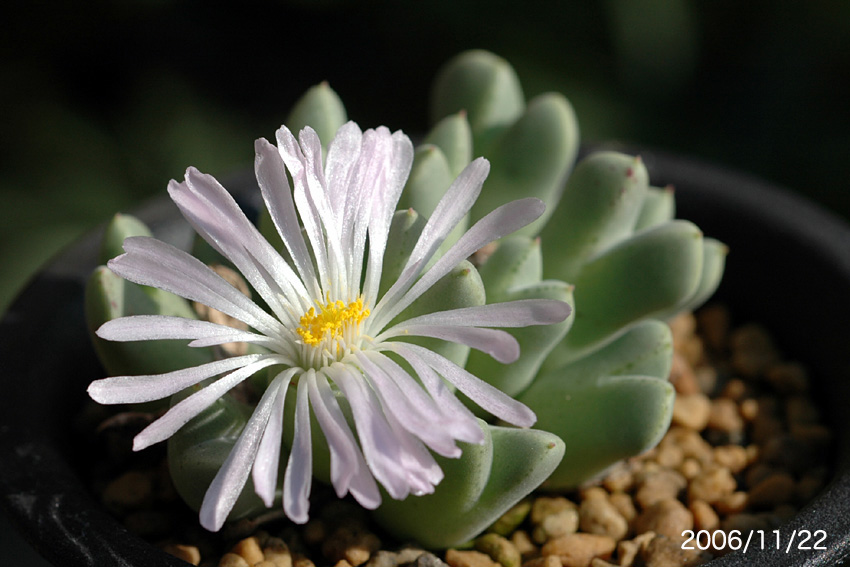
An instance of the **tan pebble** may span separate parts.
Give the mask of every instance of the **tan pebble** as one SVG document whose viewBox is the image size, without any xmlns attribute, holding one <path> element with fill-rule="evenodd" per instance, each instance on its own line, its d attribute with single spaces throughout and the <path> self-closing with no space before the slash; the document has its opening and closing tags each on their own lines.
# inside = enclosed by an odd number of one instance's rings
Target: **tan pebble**
<svg viewBox="0 0 850 567">
<path fill-rule="evenodd" d="M 683 531 L 693 529 L 693 514 L 682 503 L 675 499 L 665 499 L 654 504 L 639 514 L 635 520 L 634 527 L 636 532 L 641 533 L 651 531 L 675 539 L 681 539 Z"/>
<path fill-rule="evenodd" d="M 703 439 L 697 431 L 687 428 L 679 426 L 672 426 L 660 443 L 666 444 L 670 443 L 677 445 L 681 448 L 685 459 L 690 457 L 704 463 L 711 461 L 713 454 L 711 445 Z"/>
<path fill-rule="evenodd" d="M 638 514 L 633 500 L 629 494 L 622 492 L 614 492 L 609 497 L 609 501 L 626 520 L 630 524 Z"/>
<path fill-rule="evenodd" d="M 717 370 L 711 366 L 703 366 L 696 368 L 694 373 L 696 377 L 701 392 L 705 394 L 709 394 L 715 391 L 717 386 L 718 378 Z"/>
<path fill-rule="evenodd" d="M 655 537 L 644 547 L 638 553 L 644 567 L 679 567 L 699 565 L 707 561 L 709 557 L 697 550 L 682 549 L 681 539 L 669 538 L 659 534 Z"/>
<path fill-rule="evenodd" d="M 677 498 L 679 494 L 687 485 L 687 479 L 677 471 L 668 469 L 663 469 L 651 474 L 649 474 L 640 480 L 635 496 L 635 500 L 643 510 L 662 500 Z"/>
<path fill-rule="evenodd" d="M 629 527 L 628 522 L 619 512 L 617 508 L 611 503 L 604 492 L 601 496 L 589 498 L 582 501 L 579 512 L 580 520 L 580 528 L 583 532 L 601 535 L 606 535 L 617 541 L 623 538 L 627 535 Z"/>
<path fill-rule="evenodd" d="M 251 565 L 263 560 L 264 555 L 257 537 L 249 537 L 237 542 L 231 550 L 231 552 L 241 556 Z"/>
<path fill-rule="evenodd" d="M 464 551 L 453 549 L 448 549 L 445 556 L 446 561 L 450 567 L 496 567 L 498 564 L 490 558 L 487 554 L 477 551 L 470 550 Z"/>
<path fill-rule="evenodd" d="M 196 566 L 200 564 L 201 556 L 200 550 L 196 546 L 180 544 L 168 544 L 163 547 L 163 551 L 184 561 Z"/>
<path fill-rule="evenodd" d="M 737 329 L 730 335 L 731 359 L 731 366 L 744 377 L 756 377 L 778 361 L 779 356 L 768 333 L 760 325 L 750 324 Z"/>
<path fill-rule="evenodd" d="M 631 566 L 634 562 L 640 550 L 646 547 L 656 534 L 653 532 L 645 532 L 638 535 L 631 540 L 624 540 L 619 542 L 617 548 L 617 555 L 621 566 Z"/>
<path fill-rule="evenodd" d="M 347 560 L 343 558 L 339 560 L 335 563 L 334 567 L 353 567 L 351 563 Z"/>
<path fill-rule="evenodd" d="M 680 473 L 684 477 L 688 480 L 695 478 L 702 470 L 702 466 L 699 461 L 691 457 L 690 457 L 683 460 L 682 464 L 677 469 Z"/>
<path fill-rule="evenodd" d="M 691 312 L 686 311 L 678 314 L 669 320 L 669 324 L 674 344 L 674 348 L 691 339 L 695 335 L 697 324 L 696 316 Z"/>
<path fill-rule="evenodd" d="M 153 484 L 151 475 L 145 472 L 133 470 L 125 473 L 108 484 L 103 492 L 103 502 L 110 508 L 120 511 L 135 510 L 147 506 L 153 498 Z"/>
<path fill-rule="evenodd" d="M 268 560 L 264 560 L 255 564 L 253 567 L 277 567 L 277 564 L 272 561 Z"/>
<path fill-rule="evenodd" d="M 699 381 L 693 368 L 682 353 L 674 352 L 672 358 L 672 363 L 669 378 L 669 380 L 678 394 L 687 395 L 699 393 L 701 390 Z"/>
<path fill-rule="evenodd" d="M 349 563 L 354 567 L 357 567 L 367 562 L 371 556 L 372 551 L 369 546 L 356 545 L 352 545 L 345 550 L 343 559 Z"/>
<path fill-rule="evenodd" d="M 590 567 L 619 567 L 619 565 L 597 557 L 591 560 Z"/>
<path fill-rule="evenodd" d="M 736 491 L 721 498 L 714 503 L 716 510 L 723 515 L 729 515 L 743 512 L 748 506 L 748 493 L 741 491 Z"/>
<path fill-rule="evenodd" d="M 576 509 L 578 505 L 564 497 L 558 496 L 554 497 L 540 496 L 535 499 L 533 503 L 530 517 L 532 524 L 538 524 L 546 517 L 562 511 L 566 509 Z"/>
<path fill-rule="evenodd" d="M 738 405 L 733 400 L 722 398 L 711 401 L 709 417 L 707 425 L 708 428 L 730 433 L 734 433 L 742 431 L 744 427 L 744 423 L 738 409 Z"/>
<path fill-rule="evenodd" d="M 521 567 L 563 567 L 560 557 L 556 555 L 549 555 L 545 556 L 530 559 L 523 563 Z"/>
<path fill-rule="evenodd" d="M 313 561 L 306 557 L 300 555 L 293 558 L 293 567 L 316 567 Z"/>
<path fill-rule="evenodd" d="M 699 500 L 695 500 L 688 505 L 694 519 L 694 530 L 705 530 L 714 531 L 719 525 L 720 519 L 713 507 L 704 501 Z"/>
<path fill-rule="evenodd" d="M 713 448 L 713 459 L 716 464 L 720 466 L 729 469 L 734 475 L 740 472 L 748 465 L 749 461 L 746 449 L 739 445 L 724 445 Z"/>
<path fill-rule="evenodd" d="M 788 472 L 776 472 L 763 479 L 757 484 L 751 487 L 749 493 L 749 504 L 754 508 L 771 508 L 781 504 L 789 503 L 793 501 L 795 493 L 796 485 L 794 478 Z"/>
<path fill-rule="evenodd" d="M 237 554 L 233 553 L 225 553 L 221 558 L 218 564 L 218 567 L 252 567 L 243 557 Z"/>
<path fill-rule="evenodd" d="M 785 412 L 786 418 L 790 424 L 803 423 L 819 423 L 821 418 L 820 411 L 810 398 L 806 396 L 789 396 L 785 402 Z"/>
<path fill-rule="evenodd" d="M 698 475 L 692 479 L 688 487 L 688 501 L 702 500 L 712 504 L 735 491 L 737 484 L 734 478 L 729 470 L 725 468 L 716 466 L 712 466 L 705 469 Z"/>
<path fill-rule="evenodd" d="M 577 507 L 575 504 L 565 499 L 560 499 L 568 504 L 557 504 L 560 509 L 544 516 L 537 516 L 539 520 L 532 533 L 532 538 L 534 542 L 541 544 L 550 539 L 578 531 L 579 519 L 579 515 Z M 533 507 L 532 512 L 533 519 L 535 516 Z"/>
<path fill-rule="evenodd" d="M 761 451 L 760 447 L 756 444 L 749 444 L 745 448 L 747 455 L 748 462 L 748 466 L 751 466 L 759 460 L 761 456 Z"/>
<path fill-rule="evenodd" d="M 758 401 L 752 398 L 747 398 L 739 402 L 739 412 L 744 420 L 747 422 L 753 422 L 757 418 L 759 409 Z"/>
<path fill-rule="evenodd" d="M 697 431 L 701 431 L 708 425 L 711 412 L 711 402 L 707 396 L 701 393 L 696 393 L 688 395 L 677 395 L 674 402 L 672 417 L 672 424 L 679 425 Z"/>
<path fill-rule="evenodd" d="M 475 549 L 486 554 L 492 559 L 504 567 L 520 567 L 521 561 L 521 554 L 518 548 L 509 540 L 495 533 L 490 533 L 479 537 L 475 541 Z"/>
<path fill-rule="evenodd" d="M 538 550 L 532 541 L 530 536 L 526 530 L 516 530 L 511 536 L 510 540 L 518 550 L 523 557 L 526 557 L 537 553 Z"/>
<path fill-rule="evenodd" d="M 564 567 L 587 567 L 594 557 L 609 558 L 612 554 L 616 547 L 616 541 L 609 536 L 592 534 L 576 533 L 558 537 L 546 543 L 541 550 L 542 555 L 558 555 Z"/>
<path fill-rule="evenodd" d="M 265 559 L 273 562 L 278 567 L 292 567 L 292 556 L 287 545 L 281 538 L 271 537 L 264 543 L 263 552 Z"/>
<path fill-rule="evenodd" d="M 725 383 L 719 397 L 727 398 L 737 402 L 743 397 L 745 396 L 748 390 L 747 384 L 742 380 L 738 378 L 732 378 Z"/>
<path fill-rule="evenodd" d="M 602 481 L 603 487 L 611 493 L 618 492 L 624 492 L 630 490 L 633 485 L 633 476 L 632 471 L 628 465 L 624 462 L 620 462 L 611 469 Z"/>
<path fill-rule="evenodd" d="M 671 469 L 675 469 L 681 464 L 684 459 L 684 452 L 681 447 L 669 444 L 662 447 L 658 447 L 655 457 L 655 460 L 660 466 Z"/>
<path fill-rule="evenodd" d="M 698 327 L 700 330 L 700 334 L 704 339 L 709 347 L 718 352 L 726 349 L 730 326 L 730 318 L 728 310 L 724 306 L 717 304 L 702 307 L 696 315 Z"/>
<path fill-rule="evenodd" d="M 768 382 L 781 394 L 797 394 L 806 392 L 809 387 L 809 378 L 806 369 L 798 363 L 792 362 L 785 362 L 772 365 L 765 370 L 765 376 Z"/>
<path fill-rule="evenodd" d="M 600 486 L 593 485 L 582 488 L 580 491 L 580 500 L 599 499 L 606 499 L 608 494 L 606 490 Z"/>
</svg>

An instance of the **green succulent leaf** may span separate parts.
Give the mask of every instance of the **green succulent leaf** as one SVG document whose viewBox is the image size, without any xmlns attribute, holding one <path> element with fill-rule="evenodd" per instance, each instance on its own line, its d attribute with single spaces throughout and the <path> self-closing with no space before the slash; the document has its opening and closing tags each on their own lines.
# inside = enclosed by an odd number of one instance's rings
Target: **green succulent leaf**
<svg viewBox="0 0 850 567">
<path fill-rule="evenodd" d="M 425 145 L 430 144 L 439 147 L 445 156 L 448 164 L 452 179 L 456 178 L 471 161 L 473 157 L 473 143 L 471 127 L 465 112 L 462 111 L 445 117 L 434 126 L 423 141 Z"/>
<path fill-rule="evenodd" d="M 209 486 L 229 455 L 250 415 L 251 409 L 229 396 L 222 396 L 207 409 L 190 421 L 169 438 L 167 455 L 170 474 L 177 492 L 190 507 L 198 511 Z M 249 478 L 227 519 L 234 520 L 254 515 L 267 508 L 254 491 L 253 482 Z M 195 391 L 191 389 L 173 396 L 172 405 Z M 285 454 L 281 461 L 286 463 Z"/>
<path fill-rule="evenodd" d="M 693 295 L 700 281 L 703 258 L 703 237 L 698 228 L 690 222 L 677 220 L 649 229 L 621 242 L 585 264 L 576 281 L 576 323 L 562 346 L 572 351 L 574 356 L 593 348 L 632 324 L 644 318 L 657 316 L 680 304 Z"/>
<path fill-rule="evenodd" d="M 184 341 L 167 340 L 123 342 L 106 341 L 93 334 L 103 323 L 119 317 L 131 315 L 171 315 L 193 319 L 197 317 L 186 300 L 163 290 L 138 285 L 120 278 L 104 265 L 95 269 L 87 284 L 85 294 L 85 307 L 87 324 L 96 350 L 102 363 L 110 375 L 158 374 L 201 364 L 214 360 L 211 348 L 188 348 Z"/>
<path fill-rule="evenodd" d="M 474 350 L 470 352 L 466 367 L 468 371 L 495 386 L 509 395 L 513 396 L 525 389 L 535 377 L 548 354 L 565 337 L 573 322 L 574 308 L 569 317 L 562 322 L 550 325 L 538 325 L 526 327 L 503 329 L 517 339 L 520 346 L 520 356 L 515 362 L 507 364 L 500 363 L 487 354 Z M 574 307 L 572 286 L 556 280 L 547 280 L 519 288 L 513 288 L 506 294 L 505 301 L 532 299 L 553 299 L 563 301 Z"/>
<path fill-rule="evenodd" d="M 558 206 L 542 233 L 545 276 L 575 283 L 585 263 L 595 255 L 631 235 L 635 228 L 648 189 L 648 174 L 642 161 L 638 158 L 615 152 L 597 152 L 580 161 L 570 176 Z"/>
<path fill-rule="evenodd" d="M 374 513 L 375 519 L 386 529 L 401 540 L 414 540 L 427 548 L 440 549 L 457 546 L 466 543 L 486 528 L 540 484 L 552 471 L 561 459 L 564 447 L 563 443 L 556 435 L 538 430 L 497 427 L 481 423 L 487 437 L 483 445 L 461 444 L 464 452 L 459 459 L 436 458 L 446 475 L 433 494 L 397 501 L 385 496 L 382 504 Z"/>
<path fill-rule="evenodd" d="M 542 256 L 540 246 L 540 239 L 526 236 L 510 235 L 499 241 L 495 250 L 478 269 L 485 287 L 490 302 L 501 302 L 508 301 L 509 290 L 534 284 L 542 281 Z"/>
<path fill-rule="evenodd" d="M 577 121 L 572 107 L 565 97 L 556 93 L 548 93 L 532 99 L 523 115 L 502 133 L 485 155 L 491 160 L 491 170 L 483 189 L 471 212 L 473 221 L 479 219 L 497 207 L 516 199 L 530 196 L 540 198 L 548 207 L 541 218 L 520 230 L 517 234 L 536 235 L 555 209 L 579 148 L 579 138 Z"/>
<path fill-rule="evenodd" d="M 727 246 L 718 240 L 706 237 L 703 241 L 703 260 L 699 283 L 693 294 L 681 305 L 666 317 L 671 317 L 677 313 L 684 311 L 693 311 L 698 308 L 713 295 L 720 283 L 725 269 L 725 261 L 729 250 Z"/>
<path fill-rule="evenodd" d="M 635 225 L 635 230 L 638 231 L 655 226 L 673 220 L 675 213 L 675 202 L 674 191 L 671 185 L 663 188 L 649 187 L 641 208 L 639 216 Z"/>
<path fill-rule="evenodd" d="M 310 88 L 295 104 L 285 122 L 288 128 L 297 136 L 299 131 L 306 126 L 312 127 L 319 136 L 325 154 L 327 153 L 328 145 L 340 127 L 347 122 L 347 114 L 343 102 L 327 82 L 323 82 Z"/>
<path fill-rule="evenodd" d="M 674 391 L 666 379 L 670 372 L 672 351 L 671 331 L 666 324 L 656 320 L 648 320 L 634 326 L 623 335 L 594 353 L 564 366 L 552 369 L 548 366 L 527 390 L 516 397 L 538 414 L 537 427 L 552 432 L 566 440 L 565 458 L 544 486 L 553 489 L 571 488 L 599 474 L 617 461 L 640 453 L 654 446 L 666 430 L 671 416 Z"/>
<path fill-rule="evenodd" d="M 99 257 L 99 263 L 104 264 L 123 253 L 123 243 L 126 238 L 133 236 L 152 236 L 150 229 L 141 221 L 137 218 L 131 215 L 117 213 L 107 225 L 104 232 Z"/>
<path fill-rule="evenodd" d="M 465 111 L 472 130 L 476 153 L 487 154 L 486 148 L 490 141 L 519 117 L 525 108 L 524 94 L 514 68 L 504 59 L 484 50 L 470 50 L 462 53 L 453 58 L 439 70 L 433 84 L 431 100 L 431 115 L 433 124 L 449 115 Z"/>
<path fill-rule="evenodd" d="M 398 316 L 393 323 L 404 321 L 424 314 L 464 307 L 483 305 L 486 300 L 485 288 L 475 267 L 469 261 L 462 261 L 450 272 L 439 280 Z M 414 343 L 438 353 L 459 365 L 464 368 L 470 350 L 468 346 L 435 338 L 423 337 L 405 337 L 403 341 Z"/>
</svg>

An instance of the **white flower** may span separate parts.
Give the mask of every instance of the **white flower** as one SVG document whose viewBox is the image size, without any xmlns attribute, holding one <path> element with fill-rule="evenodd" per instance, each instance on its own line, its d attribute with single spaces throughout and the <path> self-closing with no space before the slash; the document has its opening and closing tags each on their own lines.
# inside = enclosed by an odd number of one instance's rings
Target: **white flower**
<svg viewBox="0 0 850 567">
<path fill-rule="evenodd" d="M 233 263 L 269 307 L 268 313 L 191 255 L 153 238 L 133 237 L 124 242 L 125 253 L 108 263 L 113 272 L 132 282 L 160 288 L 218 310 L 247 324 L 253 331 L 171 316 L 129 316 L 106 322 L 96 334 L 111 341 L 190 339 L 195 348 L 241 341 L 263 347 L 265 353 L 237 356 L 160 375 L 113 377 L 95 381 L 89 387 L 90 396 L 100 403 L 133 403 L 165 398 L 210 378 L 222 376 L 179 402 L 134 438 L 135 451 L 164 440 L 238 384 L 263 368 L 279 368 L 207 492 L 200 511 L 201 524 L 214 532 L 222 526 L 251 473 L 257 493 L 269 507 L 274 501 L 282 438 L 284 399 L 291 384 L 296 390 L 294 439 L 283 481 L 283 508 L 294 522 L 307 521 L 312 474 L 310 415 L 311 407 L 331 450 L 331 482 L 340 496 L 350 493 L 363 507 L 376 508 L 381 501 L 377 480 L 395 500 L 432 492 L 444 475 L 429 451 L 452 458 L 461 455 L 456 441 L 480 443 L 485 439 L 476 419 L 444 383 L 443 378 L 491 414 L 519 426 L 529 426 L 537 419 L 528 408 L 429 349 L 393 339 L 403 336 L 435 337 L 479 349 L 506 363 L 519 357 L 519 345 L 509 333 L 489 327 L 513 327 L 560 322 L 570 313 L 567 304 L 549 300 L 527 300 L 435 312 L 390 325 L 400 313 L 461 261 L 481 247 L 530 223 L 543 212 L 543 203 L 533 198 L 507 203 L 479 221 L 425 272 L 425 267 L 447 236 L 472 207 L 490 168 L 485 159 L 473 161 L 454 182 L 429 219 L 401 275 L 382 297 L 377 296 L 391 221 L 411 167 L 413 147 L 406 135 L 383 128 L 363 132 L 351 121 L 339 129 L 329 148 L 325 166 L 319 138 L 310 127 L 303 130 L 298 141 L 284 126 L 277 133 L 277 148 L 264 139 L 257 140 L 255 168 L 264 201 L 292 260 L 290 265 L 260 234 L 217 180 L 190 167 L 183 183 L 170 182 L 169 195 L 199 234 Z M 343 395 L 350 406 L 357 440 L 341 409 L 336 396 Z M 418 380 L 385 354 L 392 353 L 410 364 Z M 286 169 L 295 188 L 290 190 Z"/>
</svg>

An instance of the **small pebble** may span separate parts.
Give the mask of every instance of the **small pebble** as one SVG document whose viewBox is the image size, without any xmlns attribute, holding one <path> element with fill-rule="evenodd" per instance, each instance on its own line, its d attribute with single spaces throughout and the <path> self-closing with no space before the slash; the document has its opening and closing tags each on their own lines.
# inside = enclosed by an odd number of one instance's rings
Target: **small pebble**
<svg viewBox="0 0 850 567">
<path fill-rule="evenodd" d="M 737 484 L 734 478 L 729 470 L 715 465 L 705 469 L 691 481 L 687 491 L 689 501 L 702 500 L 711 504 L 730 494 L 735 491 Z"/>
<path fill-rule="evenodd" d="M 518 548 L 509 540 L 495 533 L 488 533 L 476 539 L 475 544 L 476 550 L 486 554 L 492 559 L 504 567 L 520 567 L 521 561 L 521 554 Z"/>
<path fill-rule="evenodd" d="M 451 567 L 496 567 L 499 565 L 488 555 L 478 551 L 469 550 L 463 551 L 455 549 L 448 549 L 445 556 L 447 564 Z"/>
<path fill-rule="evenodd" d="M 642 478 L 635 496 L 635 500 L 641 508 L 645 509 L 662 500 L 672 499 L 676 499 L 681 491 L 687 487 L 688 483 L 686 478 L 677 471 L 668 469 L 661 469 Z"/>
<path fill-rule="evenodd" d="M 609 536 L 617 542 L 628 534 L 629 527 L 627 520 L 621 515 L 616 507 L 611 503 L 604 493 L 603 495 L 583 500 L 580 506 L 580 528 L 582 532 Z"/>
<path fill-rule="evenodd" d="M 243 557 L 237 554 L 233 553 L 225 553 L 221 558 L 218 564 L 218 567 L 252 567 Z"/>
<path fill-rule="evenodd" d="M 258 539 L 257 537 L 248 537 L 236 543 L 230 553 L 234 553 L 242 557 L 247 561 L 249 565 L 253 565 L 265 558 Z"/>
<path fill-rule="evenodd" d="M 200 564 L 201 558 L 200 550 L 196 546 L 179 544 L 167 544 L 162 548 L 165 552 L 191 564 L 196 566 Z"/>
<path fill-rule="evenodd" d="M 693 515 L 694 525 L 694 530 L 704 530 L 713 531 L 719 526 L 720 520 L 716 511 L 707 502 L 700 500 L 695 500 L 689 504 L 689 509 Z"/>
<path fill-rule="evenodd" d="M 740 433 L 744 427 L 744 422 L 739 412 L 737 403 L 733 400 L 723 398 L 719 398 L 710 402 L 710 407 L 709 418 L 707 424 L 708 428 L 727 433 Z"/>
<path fill-rule="evenodd" d="M 672 423 L 697 431 L 701 431 L 708 425 L 711 414 L 712 404 L 709 398 L 700 392 L 687 395 L 677 395 L 674 402 L 672 417 Z"/>
<path fill-rule="evenodd" d="M 634 523 L 635 530 L 639 533 L 651 531 L 675 539 L 681 539 L 683 531 L 693 529 L 694 521 L 692 513 L 678 499 L 665 499 L 654 504 L 639 514 Z"/>
<path fill-rule="evenodd" d="M 750 489 L 748 499 L 750 506 L 756 509 L 772 508 L 778 505 L 789 503 L 794 499 L 796 484 L 794 479 L 788 472 L 776 472 L 766 477 Z"/>
<path fill-rule="evenodd" d="M 555 555 L 559 557 L 563 567 L 588 567 L 593 557 L 609 558 L 612 554 L 616 547 L 616 541 L 609 536 L 592 534 L 575 533 L 558 537 L 547 542 L 540 551 L 544 555 Z"/>
</svg>

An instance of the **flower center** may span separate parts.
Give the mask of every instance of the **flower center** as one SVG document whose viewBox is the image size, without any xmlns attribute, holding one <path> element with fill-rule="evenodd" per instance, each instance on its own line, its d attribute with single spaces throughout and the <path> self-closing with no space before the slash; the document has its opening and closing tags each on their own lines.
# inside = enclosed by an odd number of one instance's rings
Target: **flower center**
<svg viewBox="0 0 850 567">
<path fill-rule="evenodd" d="M 370 310 L 364 307 L 362 297 L 347 304 L 341 300 L 329 301 L 324 305 L 319 305 L 318 310 L 312 306 L 300 319 L 300 325 L 296 330 L 305 345 L 325 351 L 331 357 L 337 358 L 343 350 L 347 349 L 358 335 L 360 323 L 370 315 Z"/>
</svg>

